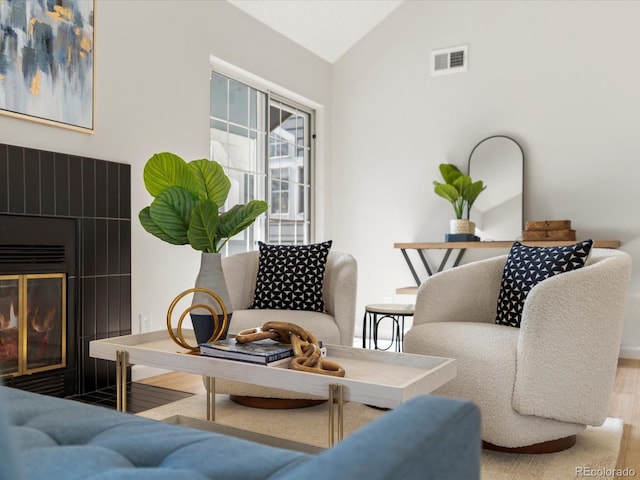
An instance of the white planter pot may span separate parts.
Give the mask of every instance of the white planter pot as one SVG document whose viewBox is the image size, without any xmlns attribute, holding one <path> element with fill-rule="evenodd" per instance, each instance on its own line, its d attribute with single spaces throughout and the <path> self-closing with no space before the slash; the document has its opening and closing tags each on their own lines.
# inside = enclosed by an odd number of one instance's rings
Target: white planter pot
<svg viewBox="0 0 640 480">
<path fill-rule="evenodd" d="M 475 234 L 475 223 L 472 222 L 466 219 L 450 219 L 450 234 Z"/>
<path fill-rule="evenodd" d="M 201 266 L 195 284 L 195 288 L 204 288 L 210 290 L 218 295 L 221 299 L 227 312 L 228 323 L 220 339 L 226 338 L 229 324 L 232 314 L 233 307 L 229 295 L 221 264 L 221 254 L 217 253 L 205 253 L 203 252 L 201 256 Z M 192 310 L 190 315 L 198 343 L 204 343 L 213 335 L 215 327 L 213 316 L 209 311 L 203 308 L 197 308 Z M 219 316 L 220 322 L 222 322 L 222 310 L 215 298 L 208 294 L 203 292 L 195 292 L 192 301 L 192 306 L 200 304 L 210 306 Z"/>
</svg>

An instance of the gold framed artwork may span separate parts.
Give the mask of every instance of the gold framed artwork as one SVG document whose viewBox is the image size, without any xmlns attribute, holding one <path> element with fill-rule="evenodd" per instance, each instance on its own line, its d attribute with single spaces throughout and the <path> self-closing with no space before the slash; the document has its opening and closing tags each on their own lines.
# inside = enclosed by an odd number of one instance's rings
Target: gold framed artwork
<svg viewBox="0 0 640 480">
<path fill-rule="evenodd" d="M 57 0 L 53 1 L 31 0 L 0 0 L 0 114 L 66 128 L 87 133 L 94 133 L 95 81 L 95 37 L 94 33 L 95 17 L 95 0 Z"/>
</svg>

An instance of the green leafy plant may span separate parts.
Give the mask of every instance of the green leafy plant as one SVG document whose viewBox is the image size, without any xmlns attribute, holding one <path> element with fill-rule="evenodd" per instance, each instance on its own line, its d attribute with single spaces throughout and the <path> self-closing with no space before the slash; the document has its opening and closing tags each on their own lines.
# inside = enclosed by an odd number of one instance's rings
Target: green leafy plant
<svg viewBox="0 0 640 480">
<path fill-rule="evenodd" d="M 469 214 L 473 204 L 481 192 L 486 188 L 481 181 L 473 182 L 470 176 L 463 174 L 454 164 L 440 164 L 439 169 L 445 183 L 434 181 L 434 190 L 436 194 L 448 200 L 453 205 L 457 220 L 464 218 L 469 219 Z"/>
<path fill-rule="evenodd" d="M 229 192 L 231 183 L 222 166 L 217 162 L 205 159 L 195 160 L 188 163 L 173 153 L 164 152 L 153 155 L 146 163 L 143 174 L 145 187 L 154 198 L 153 203 L 139 212 L 139 220 L 146 231 L 166 242 L 177 245 L 189 244 L 196 250 L 211 253 L 219 253 L 229 239 L 249 227 L 259 215 L 267 211 L 268 207 L 266 202 L 254 199 L 246 204 L 238 204 L 226 211 L 221 211 Z"/>
</svg>

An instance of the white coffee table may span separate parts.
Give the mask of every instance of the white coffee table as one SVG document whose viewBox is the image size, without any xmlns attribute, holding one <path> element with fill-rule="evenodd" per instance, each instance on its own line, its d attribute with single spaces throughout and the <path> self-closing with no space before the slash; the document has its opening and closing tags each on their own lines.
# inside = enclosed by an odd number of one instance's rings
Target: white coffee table
<svg viewBox="0 0 640 480">
<path fill-rule="evenodd" d="M 341 365 L 346 371 L 345 377 L 337 377 L 288 369 L 286 364 L 267 366 L 190 354 L 172 341 L 166 331 L 157 331 L 90 341 L 90 357 L 116 361 L 117 389 L 117 410 L 126 411 L 127 366 L 135 364 L 209 376 L 207 392 L 207 419 L 215 422 L 215 378 L 231 380 L 323 396 L 329 393 L 329 446 L 334 444 L 334 404 L 337 404 L 338 439 L 342 440 L 343 406 L 345 401 L 357 402 L 384 408 L 394 408 L 412 397 L 429 393 L 456 377 L 456 364 L 454 359 L 402 353 L 380 351 L 333 345 L 327 345 L 327 359 Z"/>
</svg>

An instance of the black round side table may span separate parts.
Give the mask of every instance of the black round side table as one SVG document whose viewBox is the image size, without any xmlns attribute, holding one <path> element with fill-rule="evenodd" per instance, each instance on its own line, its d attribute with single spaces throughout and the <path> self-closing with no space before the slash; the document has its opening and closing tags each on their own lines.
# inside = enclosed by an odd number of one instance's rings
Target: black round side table
<svg viewBox="0 0 640 480">
<path fill-rule="evenodd" d="M 385 304 L 374 304 L 366 305 L 364 314 L 362 336 L 363 348 L 372 348 L 378 350 L 389 350 L 395 343 L 395 352 L 401 352 L 404 335 L 404 329 L 405 317 L 412 317 L 414 314 L 414 305 L 408 304 L 398 304 L 389 303 Z M 380 323 L 387 319 L 392 322 L 391 341 L 386 347 L 381 347 L 378 343 L 378 332 Z"/>
</svg>

